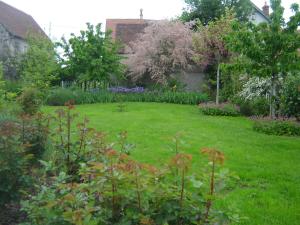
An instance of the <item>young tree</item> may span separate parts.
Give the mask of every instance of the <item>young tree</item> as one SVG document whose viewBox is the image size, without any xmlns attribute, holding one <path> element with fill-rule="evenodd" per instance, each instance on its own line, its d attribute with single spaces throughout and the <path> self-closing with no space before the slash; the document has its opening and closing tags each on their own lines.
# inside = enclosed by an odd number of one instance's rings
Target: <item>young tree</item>
<svg viewBox="0 0 300 225">
<path fill-rule="evenodd" d="M 226 9 L 233 10 L 235 14 L 239 21 L 248 21 L 249 17 L 252 13 L 253 7 L 250 0 L 184 0 L 187 6 L 182 13 L 181 18 L 184 21 L 188 21 L 199 20 L 203 25 L 207 25 L 209 22 L 217 20 L 221 18 L 221 16 L 225 14 Z"/>
<path fill-rule="evenodd" d="M 192 32 L 188 26 L 179 21 L 169 21 L 165 20 L 165 21 L 154 22 L 147 27 L 139 39 L 131 45 L 133 53 L 126 61 L 130 72 L 130 77 L 135 81 L 143 78 L 148 77 L 153 81 L 162 84 L 166 84 L 170 75 L 175 72 L 188 66 L 191 61 L 193 55 L 192 44 Z"/>
<path fill-rule="evenodd" d="M 298 51 L 300 47 L 300 35 L 297 29 L 300 24 L 300 17 L 299 6 L 293 3 L 292 7 L 294 14 L 287 23 L 285 21 L 283 17 L 284 10 L 281 4 L 281 0 L 271 0 L 271 5 L 273 12 L 270 17 L 270 23 L 262 23 L 257 26 L 249 23 L 247 27 L 235 22 L 234 31 L 228 37 L 228 45 L 231 50 L 243 56 L 247 57 L 248 60 L 238 66 L 244 69 L 248 74 L 256 76 L 269 78 L 271 79 L 270 102 L 270 115 L 273 119 L 275 116 L 276 101 L 278 96 L 278 81 L 280 77 L 284 77 L 289 73 L 300 69 L 300 59 Z"/>
<path fill-rule="evenodd" d="M 67 41 L 63 38 L 61 43 L 58 44 L 64 51 L 61 61 L 62 67 L 69 73 L 73 75 L 76 81 L 84 84 L 86 89 L 87 82 L 91 82 L 95 84 L 97 82 L 102 82 L 107 84 L 110 80 L 112 75 L 120 76 L 123 72 L 124 67 L 121 63 L 122 58 L 118 53 L 120 45 L 112 40 L 110 33 L 101 32 L 101 24 L 94 26 L 88 23 L 87 24 L 87 30 L 81 31 L 79 37 L 71 33 L 71 38 Z"/>
<path fill-rule="evenodd" d="M 209 22 L 207 26 L 203 26 L 200 24 L 198 31 L 194 34 L 193 39 L 193 44 L 195 53 L 194 60 L 196 63 L 206 67 L 210 65 L 217 65 L 217 85 L 216 104 L 219 104 L 220 77 L 221 64 L 226 62 L 230 58 L 230 53 L 226 46 L 225 39 L 226 35 L 228 35 L 232 30 L 231 25 L 234 20 L 234 15 L 229 11 L 227 11 L 224 16 L 221 16 L 220 19 L 212 22 Z"/>
<path fill-rule="evenodd" d="M 27 41 L 29 46 L 25 54 L 21 56 L 19 71 L 22 78 L 26 86 L 30 86 L 42 89 L 49 87 L 51 83 L 55 78 L 55 72 L 57 71 L 58 67 L 56 54 L 53 43 L 46 37 L 38 35 L 29 34 Z"/>
</svg>

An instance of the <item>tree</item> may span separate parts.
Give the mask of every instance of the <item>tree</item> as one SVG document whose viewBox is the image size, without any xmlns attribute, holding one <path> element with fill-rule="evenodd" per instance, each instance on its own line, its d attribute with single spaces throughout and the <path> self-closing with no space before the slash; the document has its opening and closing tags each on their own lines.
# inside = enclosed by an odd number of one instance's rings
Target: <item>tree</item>
<svg viewBox="0 0 300 225">
<path fill-rule="evenodd" d="M 133 53 L 126 61 L 129 71 L 129 76 L 135 81 L 140 80 L 145 77 L 150 79 L 152 81 L 162 84 L 166 84 L 171 74 L 187 67 L 191 61 L 193 53 L 192 46 L 192 32 L 189 26 L 179 21 L 166 21 L 155 22 L 146 27 L 143 35 L 135 42 L 131 46 Z"/>
<path fill-rule="evenodd" d="M 67 41 L 63 38 L 61 43 L 57 44 L 63 49 L 63 56 L 60 60 L 63 68 L 70 74 L 73 75 L 73 79 L 86 86 L 88 82 L 92 82 L 95 84 L 98 82 L 108 83 L 112 75 L 121 76 L 123 72 L 124 67 L 121 63 L 122 58 L 118 53 L 120 45 L 112 40 L 110 33 L 101 31 L 101 24 L 94 26 L 88 23 L 87 24 L 87 30 L 81 31 L 79 37 L 71 33 L 71 38 Z"/>
<path fill-rule="evenodd" d="M 225 38 L 232 30 L 231 25 L 234 20 L 234 15 L 228 10 L 225 15 L 220 17 L 220 19 L 215 21 L 209 22 L 207 26 L 203 26 L 200 24 L 198 31 L 194 34 L 193 39 L 193 44 L 195 53 L 194 60 L 196 63 L 206 67 L 210 65 L 217 65 L 217 85 L 216 104 L 219 104 L 220 77 L 221 64 L 226 62 L 230 58 L 230 53 L 226 45 Z"/>
<path fill-rule="evenodd" d="M 284 10 L 281 4 L 281 0 L 271 0 L 271 7 L 273 11 L 270 17 L 270 23 L 262 23 L 257 26 L 249 23 L 246 27 L 236 22 L 233 27 L 234 31 L 228 37 L 228 45 L 231 50 L 247 58 L 248 60 L 238 66 L 246 71 L 250 75 L 269 78 L 271 79 L 270 102 L 270 115 L 273 119 L 275 116 L 275 109 L 278 99 L 278 87 L 279 78 L 284 77 L 290 72 L 296 71 L 300 69 L 300 59 L 298 50 L 300 47 L 300 35 L 297 29 L 300 24 L 300 17 L 299 6 L 293 3 L 292 7 L 294 14 L 286 24 L 283 17 Z"/>
<path fill-rule="evenodd" d="M 188 21 L 199 20 L 203 25 L 207 25 L 209 22 L 217 20 L 221 18 L 221 16 L 225 14 L 226 9 L 235 11 L 234 12 L 239 21 L 248 21 L 250 15 L 251 15 L 253 8 L 252 4 L 250 0 L 184 0 L 187 6 L 182 13 L 181 18 L 184 21 Z"/>
<path fill-rule="evenodd" d="M 38 35 L 33 34 L 29 34 L 27 41 L 28 45 L 29 45 L 27 50 L 25 54 L 21 56 L 19 72 L 26 86 L 30 86 L 42 89 L 47 88 L 51 85 L 51 83 L 55 78 L 55 72 L 57 71 L 58 67 L 56 54 L 53 43 L 46 37 Z"/>
</svg>

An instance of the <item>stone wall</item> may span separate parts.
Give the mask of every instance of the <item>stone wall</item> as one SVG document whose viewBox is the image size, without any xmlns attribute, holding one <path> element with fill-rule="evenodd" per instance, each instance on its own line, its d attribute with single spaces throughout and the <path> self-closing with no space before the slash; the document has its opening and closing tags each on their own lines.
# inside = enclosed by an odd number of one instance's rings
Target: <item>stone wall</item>
<svg viewBox="0 0 300 225">
<path fill-rule="evenodd" d="M 13 61 L 15 61 L 18 56 L 25 53 L 28 47 L 27 43 L 23 39 L 16 37 L 12 35 L 0 24 L 0 61 L 2 61 L 4 69 L 4 74 L 6 78 L 8 78 L 13 79 L 17 77 L 16 70 L 15 66 L 13 65 Z"/>
</svg>

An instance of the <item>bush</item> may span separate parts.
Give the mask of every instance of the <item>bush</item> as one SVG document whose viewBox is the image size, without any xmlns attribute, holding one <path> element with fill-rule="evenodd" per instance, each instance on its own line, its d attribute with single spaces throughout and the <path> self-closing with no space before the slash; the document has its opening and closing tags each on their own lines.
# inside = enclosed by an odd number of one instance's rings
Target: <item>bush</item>
<svg viewBox="0 0 300 225">
<path fill-rule="evenodd" d="M 48 126 L 49 118 L 40 113 L 35 114 L 37 115 L 32 116 L 24 114 L 20 115 L 19 118 L 18 125 L 21 127 L 20 132 L 20 141 L 23 143 L 24 147 L 26 153 L 32 155 L 32 160 L 30 162 L 35 163 L 42 158 L 43 155 L 47 148 L 48 136 Z"/>
<path fill-rule="evenodd" d="M 21 107 L 24 113 L 31 115 L 33 115 L 36 113 L 37 113 L 41 106 L 42 102 L 42 98 L 41 94 L 37 89 L 33 88 L 26 88 L 22 93 L 17 100 Z"/>
<path fill-rule="evenodd" d="M 12 201 L 18 201 L 21 195 L 22 189 L 29 186 L 29 176 L 27 176 L 26 166 L 28 161 L 28 156 L 25 152 L 22 144 L 19 139 L 18 130 L 18 125 L 11 118 L 3 116 L 0 122 L 0 173 L 0 206 L 1 206 Z"/>
<path fill-rule="evenodd" d="M 211 206 L 218 193 L 206 193 L 206 189 L 202 188 L 203 180 L 209 189 L 214 185 L 223 184 L 223 177 L 217 175 L 215 170 L 223 161 L 224 155 L 220 152 L 207 154 L 214 156 L 210 160 L 214 165 L 213 172 L 201 174 L 201 182 L 197 176 L 189 176 L 189 170 L 193 156 L 185 154 L 176 154 L 162 170 L 150 165 L 140 163 L 114 150 L 109 150 L 103 156 L 103 161 L 93 161 L 81 165 L 80 174 L 80 182 L 69 182 L 70 178 L 63 171 L 56 177 L 52 178 L 53 182 L 49 184 L 45 183 L 40 189 L 38 193 L 29 200 L 23 203 L 23 208 L 27 213 L 31 225 L 46 224 L 55 224 L 59 225 L 70 224 L 166 224 L 174 225 L 179 224 L 191 225 L 196 224 L 209 224 L 223 222 L 227 224 L 231 221 L 223 212 L 214 210 Z M 202 154 L 206 154 L 206 149 Z"/>
<path fill-rule="evenodd" d="M 232 117 L 238 116 L 240 115 L 239 110 L 235 105 L 226 103 L 217 105 L 213 103 L 207 103 L 205 104 L 200 104 L 199 106 L 200 110 L 204 115 L 217 116 L 234 116 Z"/>
<path fill-rule="evenodd" d="M 269 103 L 267 99 L 265 98 L 257 98 L 250 101 L 240 101 L 239 105 L 240 109 L 240 113 L 245 116 L 268 116 L 269 114 Z"/>
<path fill-rule="evenodd" d="M 282 104 L 281 106 L 283 114 L 287 115 L 288 116 L 292 116 L 296 117 L 297 120 L 300 121 L 300 73 L 296 74 L 298 75 L 289 75 L 286 80 L 283 87 L 282 100 Z"/>
<path fill-rule="evenodd" d="M 113 93 L 108 91 L 90 92 L 85 92 L 81 90 L 75 89 L 76 90 L 59 88 L 51 91 L 46 100 L 46 104 L 54 106 L 63 106 L 67 101 L 74 100 L 75 104 L 81 104 L 104 103 L 127 102 L 153 102 L 166 103 L 183 104 L 196 105 L 200 103 L 208 101 L 208 97 L 206 94 L 196 93 L 174 92 L 154 92 L 132 93 Z"/>
<path fill-rule="evenodd" d="M 261 121 L 257 120 L 259 121 L 255 121 L 253 128 L 254 130 L 258 132 L 263 133 L 270 135 L 287 136 L 300 136 L 300 125 L 294 122 L 286 121 L 277 121 L 269 120 Z"/>
</svg>

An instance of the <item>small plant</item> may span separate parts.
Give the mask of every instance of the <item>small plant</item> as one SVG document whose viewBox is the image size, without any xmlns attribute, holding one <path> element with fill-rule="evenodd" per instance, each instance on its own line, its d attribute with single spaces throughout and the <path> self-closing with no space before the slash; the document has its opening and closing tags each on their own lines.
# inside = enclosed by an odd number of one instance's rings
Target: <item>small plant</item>
<svg viewBox="0 0 300 225">
<path fill-rule="evenodd" d="M 119 98 L 117 106 L 117 111 L 120 112 L 124 112 L 126 108 L 126 105 L 122 97 L 123 96 L 119 96 Z"/>
<path fill-rule="evenodd" d="M 21 107 L 24 113 L 31 115 L 33 115 L 36 113 L 37 113 L 41 106 L 42 102 L 41 94 L 37 89 L 31 88 L 26 88 L 22 93 L 17 100 Z"/>
<path fill-rule="evenodd" d="M 253 129 L 254 130 L 258 132 L 263 133 L 270 135 L 287 136 L 300 136 L 300 127 L 299 123 L 295 122 L 288 121 L 272 120 L 258 120 L 254 122 Z"/>
<path fill-rule="evenodd" d="M 128 138 L 128 133 L 127 131 L 123 131 L 118 134 L 118 143 L 117 143 L 120 147 L 120 152 L 127 155 L 130 155 L 132 150 L 132 149 L 136 146 L 127 142 Z"/>
<path fill-rule="evenodd" d="M 238 116 L 240 115 L 239 110 L 239 108 L 234 105 L 225 103 L 217 105 L 213 103 L 207 103 L 203 104 L 200 104 L 199 107 L 200 111 L 205 115 L 216 116 L 231 116 L 233 117 Z"/>
<path fill-rule="evenodd" d="M 204 216 L 205 223 L 209 223 L 210 217 L 209 219 L 210 213 L 210 211 L 212 206 L 212 202 L 214 198 L 215 190 L 215 178 L 216 168 L 217 164 L 218 164 L 222 165 L 224 161 L 224 154 L 221 152 L 215 149 L 209 148 L 203 148 L 201 151 L 202 154 L 207 155 L 211 164 L 211 168 L 210 183 L 208 198 L 206 203 L 206 207 L 205 218 Z"/>
</svg>

